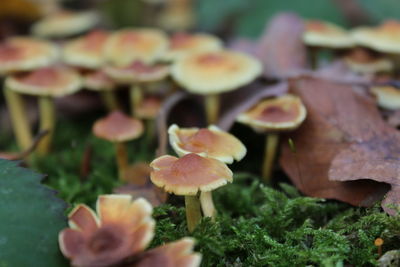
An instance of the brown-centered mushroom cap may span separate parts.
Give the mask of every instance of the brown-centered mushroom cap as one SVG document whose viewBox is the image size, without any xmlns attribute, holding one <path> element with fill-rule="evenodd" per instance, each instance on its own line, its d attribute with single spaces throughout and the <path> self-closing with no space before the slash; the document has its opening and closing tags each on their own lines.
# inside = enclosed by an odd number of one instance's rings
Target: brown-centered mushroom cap
<svg viewBox="0 0 400 267">
<path fill-rule="evenodd" d="M 17 71 L 26 71 L 41 67 L 47 66 L 53 63 L 57 58 L 59 53 L 56 46 L 49 42 L 32 38 L 20 37 L 13 37 L 0 44 L 0 73 L 2 74 Z"/>
<path fill-rule="evenodd" d="M 377 103 L 380 107 L 391 110 L 396 110 L 400 109 L 400 90 L 394 87 L 390 86 L 377 86 L 371 88 L 371 92 L 375 95 L 377 99 Z"/>
<path fill-rule="evenodd" d="M 176 82 L 190 92 L 200 94 L 216 94 L 228 91 L 234 90 L 251 82 L 262 73 L 262 64 L 256 59 L 243 53 L 225 50 L 220 51 L 192 53 L 184 56 L 175 62 L 171 69 L 171 73 Z"/>
<path fill-rule="evenodd" d="M 84 75 L 84 85 L 86 89 L 97 91 L 101 91 L 112 90 L 116 88 L 116 85 L 113 79 L 108 76 L 103 70 L 99 70 L 97 71 L 89 72 L 85 74 Z"/>
<path fill-rule="evenodd" d="M 101 67 L 105 61 L 104 52 L 104 47 L 109 35 L 106 31 L 96 30 L 89 33 L 82 37 L 80 37 L 65 44 L 63 51 L 63 60 L 68 64 L 75 66 L 93 69 Z"/>
<path fill-rule="evenodd" d="M 201 33 L 194 34 L 182 33 L 178 33 L 171 36 L 169 48 L 163 58 L 169 61 L 173 61 L 188 53 L 208 51 L 215 51 L 223 49 L 223 44 L 221 40 L 215 36 L 209 34 Z"/>
<path fill-rule="evenodd" d="M 290 94 L 270 99 L 266 99 L 260 102 L 248 111 L 243 113 L 238 116 L 237 121 L 244 124 L 248 125 L 258 132 L 287 131 L 297 129 L 306 117 L 306 110 L 300 98 Z"/>
<path fill-rule="evenodd" d="M 348 32 L 342 28 L 338 26 L 331 23 L 315 20 L 310 20 L 305 22 L 306 29 L 303 35 L 303 40 L 305 44 L 312 46 L 335 48 L 339 49 L 342 48 L 349 48 L 354 46 L 354 41 Z"/>
<path fill-rule="evenodd" d="M 158 97 L 146 97 L 140 104 L 137 108 L 136 111 L 136 116 L 141 119 L 152 119 L 156 118 L 161 108 L 162 104 L 162 100 Z"/>
<path fill-rule="evenodd" d="M 153 169 L 151 176 L 152 182 L 157 186 L 162 188 L 166 191 L 178 195 L 196 195 L 198 191 L 208 192 L 220 187 L 231 181 L 232 183 L 232 171 L 222 162 L 215 159 L 202 157 L 192 153 L 179 158 L 167 155 L 155 159 L 150 165 Z"/>
<path fill-rule="evenodd" d="M 38 69 L 27 73 L 20 73 L 7 77 L 5 84 L 10 89 L 24 94 L 40 96 L 46 96 L 59 97 L 71 94 L 81 89 L 82 85 L 82 81 L 80 75 L 74 70 L 67 67 L 53 66 Z"/>
<path fill-rule="evenodd" d="M 360 47 L 352 49 L 344 58 L 344 60 L 347 65 L 352 71 L 363 74 L 371 74 L 379 72 L 390 72 L 393 68 L 393 63 L 389 59 L 382 56 L 373 52 Z"/>
<path fill-rule="evenodd" d="M 163 56 L 168 47 L 168 40 L 166 35 L 161 30 L 144 28 L 142 29 L 125 29 L 113 33 L 106 43 L 105 51 L 105 55 L 108 61 L 114 65 L 119 66 L 126 66 L 130 64 L 134 61 L 141 61 L 147 64 L 155 63 L 158 60 Z"/>
<path fill-rule="evenodd" d="M 245 146 L 237 138 L 213 125 L 212 125 L 207 128 L 179 128 L 175 123 L 168 128 L 170 144 L 178 155 L 181 156 L 191 153 L 195 153 L 201 156 L 206 157 L 214 158 L 226 163 L 232 163 L 234 159 L 238 161 L 244 157 L 247 151 Z"/>
<path fill-rule="evenodd" d="M 49 38 L 55 38 L 66 37 L 81 33 L 86 31 L 94 27 L 98 23 L 100 19 L 97 13 L 93 11 L 89 11 L 77 12 L 65 10 L 62 10 L 55 13 L 50 14 L 34 24 L 32 28 L 32 33 L 37 36 Z"/>
<path fill-rule="evenodd" d="M 119 111 L 114 111 L 104 118 L 100 119 L 96 121 L 93 127 L 93 132 L 97 137 L 113 142 L 123 142 L 135 139 L 139 137 L 143 132 L 143 126 L 142 122 L 136 119 L 130 117 Z"/>
<path fill-rule="evenodd" d="M 116 67 L 110 66 L 105 68 L 105 72 L 113 79 L 119 83 L 128 83 L 128 84 L 137 82 L 141 83 L 146 82 L 150 82 L 159 81 L 165 79 L 169 74 L 170 70 L 169 66 L 161 64 L 154 65 L 150 65 L 143 63 L 140 61 L 133 61 L 130 65 L 123 67 Z"/>
</svg>

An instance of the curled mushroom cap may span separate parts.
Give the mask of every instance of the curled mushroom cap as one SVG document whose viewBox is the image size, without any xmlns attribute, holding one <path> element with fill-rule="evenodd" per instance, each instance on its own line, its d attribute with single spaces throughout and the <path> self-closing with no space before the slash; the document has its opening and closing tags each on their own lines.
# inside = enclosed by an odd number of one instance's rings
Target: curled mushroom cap
<svg viewBox="0 0 400 267">
<path fill-rule="evenodd" d="M 222 41 L 215 36 L 208 34 L 202 33 L 192 34 L 182 33 L 178 33 L 173 35 L 170 40 L 170 44 L 169 48 L 164 57 L 164 59 L 169 61 L 173 61 L 188 53 L 207 51 L 214 51 L 221 50 L 223 47 Z"/>
<path fill-rule="evenodd" d="M 18 73 L 7 78 L 5 82 L 7 87 L 12 90 L 25 94 L 31 95 L 59 97 L 71 94 L 81 89 L 82 85 L 82 81 L 80 75 L 74 70 L 67 67 L 53 66 L 38 69 L 27 73 Z"/>
<path fill-rule="evenodd" d="M 97 13 L 93 11 L 75 12 L 66 10 L 62 10 L 51 14 L 45 17 L 41 20 L 35 23 L 32 28 L 32 33 L 37 36 L 49 38 L 56 38 L 65 37 L 81 33 L 86 31 L 94 27 L 98 23 L 100 19 Z"/>
<path fill-rule="evenodd" d="M 203 52 L 187 54 L 180 59 L 172 66 L 171 73 L 174 79 L 186 89 L 190 92 L 200 94 L 214 94 L 234 90 L 251 82 L 262 73 L 262 64 L 256 59 L 243 53 L 224 50 L 223 51 Z"/>
<path fill-rule="evenodd" d="M 113 33 L 106 43 L 105 51 L 105 55 L 108 61 L 117 66 L 126 66 L 135 61 L 141 61 L 147 64 L 151 64 L 160 59 L 164 54 L 168 46 L 168 40 L 166 35 L 162 31 L 155 29 L 125 29 Z"/>
<path fill-rule="evenodd" d="M 85 205 L 78 205 L 69 215 L 69 227 L 60 232 L 59 237 L 59 243 L 62 253 L 71 260 L 71 266 L 113 266 L 142 251 L 148 246 L 154 234 L 154 227 L 155 223 L 151 216 L 152 212 L 152 206 L 145 200 L 141 198 L 133 201 L 130 195 L 102 195 L 98 197 L 96 208 L 97 214 Z"/>
<path fill-rule="evenodd" d="M 104 31 L 97 30 L 91 32 L 84 36 L 68 42 L 65 45 L 63 49 L 63 58 L 66 63 L 71 65 L 93 69 L 98 68 L 105 62 L 104 54 L 103 53 L 105 44 L 109 35 L 108 33 Z"/>
<path fill-rule="evenodd" d="M 351 34 L 357 44 L 373 49 L 377 51 L 388 53 L 400 53 L 400 22 L 393 20 L 386 21 L 378 27 L 360 27 L 352 30 Z"/>
<path fill-rule="evenodd" d="M 119 111 L 114 111 L 104 118 L 100 119 L 96 121 L 93 127 L 93 131 L 96 136 L 107 140 L 113 142 L 123 142 L 127 141 L 132 140 L 140 136 L 143 132 L 143 125 L 141 121 L 135 119 L 130 117 Z"/>
<path fill-rule="evenodd" d="M 100 70 L 96 71 L 90 72 L 84 75 L 84 85 L 87 89 L 96 91 L 100 91 L 113 90 L 116 86 L 116 85 L 113 79 L 108 76 L 103 70 Z"/>
<path fill-rule="evenodd" d="M 166 191 L 178 195 L 196 195 L 198 191 L 208 192 L 220 187 L 232 181 L 232 171 L 222 162 L 215 159 L 202 157 L 196 154 L 191 153 L 179 158 L 167 155 L 155 159 L 150 165 L 153 169 L 151 176 L 151 181 L 157 186 L 162 188 Z"/>
<path fill-rule="evenodd" d="M 351 37 L 346 30 L 334 24 L 326 22 L 315 20 L 310 20 L 305 22 L 306 29 L 303 35 L 303 41 L 308 45 L 313 46 L 335 48 L 348 48 L 354 46 L 354 41 Z"/>
<path fill-rule="evenodd" d="M 344 57 L 344 61 L 351 70 L 358 73 L 367 74 L 375 73 L 380 72 L 387 72 L 393 70 L 393 63 L 388 59 L 382 56 L 359 47 L 360 48 L 355 48 L 348 54 Z"/>
<path fill-rule="evenodd" d="M 136 110 L 136 114 L 138 118 L 145 119 L 152 119 L 156 118 L 160 110 L 162 105 L 162 101 L 160 98 L 156 97 L 146 97 L 140 104 L 137 108 Z"/>
<path fill-rule="evenodd" d="M 18 37 L 13 37 L 0 44 L 0 73 L 6 73 L 14 71 L 26 71 L 41 67 L 47 66 L 53 63 L 57 58 L 59 53 L 57 47 L 49 42 L 32 38 Z"/>
<path fill-rule="evenodd" d="M 293 95 L 285 95 L 280 97 L 263 100 L 246 112 L 239 115 L 237 119 L 238 122 L 248 125 L 258 132 L 277 131 L 286 131 L 296 129 L 303 122 L 306 117 L 306 110 L 300 98 Z"/>
<path fill-rule="evenodd" d="M 135 61 L 127 66 L 123 67 L 116 67 L 110 66 L 105 68 L 105 72 L 112 78 L 116 81 L 120 83 L 148 82 L 160 81 L 165 78 L 169 75 L 170 68 L 166 65 L 161 64 L 153 65 L 149 65 L 144 63 L 140 61 Z"/>
<path fill-rule="evenodd" d="M 400 90 L 394 87 L 390 86 L 379 86 L 371 88 L 371 92 L 377 97 L 377 102 L 380 107 L 391 110 L 395 110 L 400 109 Z"/>
<path fill-rule="evenodd" d="M 201 156 L 206 157 L 214 158 L 226 163 L 232 163 L 234 159 L 238 161 L 244 157 L 246 153 L 246 147 L 237 138 L 213 125 L 212 125 L 207 128 L 179 128 L 175 123 L 168 128 L 170 143 L 177 154 L 181 156 L 191 153 L 195 153 Z"/>
</svg>

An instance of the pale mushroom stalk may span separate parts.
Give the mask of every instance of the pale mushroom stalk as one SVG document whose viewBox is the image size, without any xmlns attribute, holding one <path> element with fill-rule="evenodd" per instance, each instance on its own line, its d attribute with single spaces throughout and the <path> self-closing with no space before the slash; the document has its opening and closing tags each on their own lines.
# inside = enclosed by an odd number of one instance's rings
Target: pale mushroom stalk
<svg viewBox="0 0 400 267">
<path fill-rule="evenodd" d="M 143 94 L 142 89 L 139 83 L 136 83 L 132 85 L 130 91 L 130 99 L 132 116 L 136 116 L 137 115 L 136 112 L 137 106 L 138 108 L 143 99 Z"/>
<path fill-rule="evenodd" d="M 120 180 L 123 180 L 124 176 L 125 173 L 129 163 L 127 150 L 124 142 L 116 142 L 115 145 L 116 154 L 116 158 L 118 170 L 118 175 Z"/>
<path fill-rule="evenodd" d="M 30 128 L 29 123 L 27 118 L 23 101 L 22 96 L 18 93 L 11 90 L 5 87 L 4 93 L 7 104 L 10 114 L 13 130 L 15 134 L 19 148 L 23 150 L 27 149 L 31 146 L 32 142 L 32 137 Z"/>
<path fill-rule="evenodd" d="M 188 228 L 189 232 L 193 232 L 193 231 L 201 219 L 202 217 L 200 209 L 200 204 L 199 200 L 197 196 L 185 196 L 186 217 L 187 223 Z"/>
<path fill-rule="evenodd" d="M 210 94 L 205 97 L 205 106 L 207 121 L 208 124 L 216 124 L 218 120 L 220 103 L 219 102 L 219 95 L 217 94 Z"/>
<path fill-rule="evenodd" d="M 205 217 L 211 217 L 214 222 L 215 217 L 217 213 L 213 202 L 212 196 L 212 192 L 210 191 L 206 192 L 201 192 L 200 197 L 200 201 L 203 213 Z"/>
<path fill-rule="evenodd" d="M 53 136 L 56 122 L 55 113 L 55 108 L 53 99 L 49 96 L 43 96 L 39 98 L 40 125 L 40 131 L 47 131 L 49 132 L 41 141 L 38 146 L 37 150 L 40 155 L 46 155 L 50 150 Z"/>
<path fill-rule="evenodd" d="M 273 166 L 275 160 L 276 152 L 278 146 L 279 140 L 279 135 L 275 133 L 268 133 L 266 139 L 266 143 L 264 159 L 262 172 L 262 176 L 265 183 L 270 183 Z"/>
<path fill-rule="evenodd" d="M 108 91 L 108 90 L 106 91 L 102 91 L 101 93 L 101 97 L 104 103 L 109 111 L 113 111 L 119 109 L 120 107 L 116 96 L 114 92 L 112 91 Z"/>
</svg>

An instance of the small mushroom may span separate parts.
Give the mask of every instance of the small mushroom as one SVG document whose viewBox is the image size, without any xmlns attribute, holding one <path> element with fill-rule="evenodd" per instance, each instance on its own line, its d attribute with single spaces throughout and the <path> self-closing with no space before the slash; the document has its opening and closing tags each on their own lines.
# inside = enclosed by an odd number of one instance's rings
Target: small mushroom
<svg viewBox="0 0 400 267">
<path fill-rule="evenodd" d="M 151 181 L 157 186 L 162 188 L 167 192 L 185 196 L 186 212 L 187 223 L 189 231 L 192 232 L 201 218 L 200 205 L 197 195 L 199 191 L 202 193 L 209 192 L 206 194 L 202 194 L 203 197 L 201 201 L 202 208 L 205 216 L 214 217 L 215 209 L 212 198 L 211 191 L 220 187 L 232 181 L 232 172 L 224 163 L 218 160 L 210 158 L 205 158 L 193 153 L 178 158 L 168 155 L 162 156 L 154 160 L 150 165 L 154 169 L 151 173 Z"/>
<path fill-rule="evenodd" d="M 265 153 L 262 175 L 265 182 L 269 182 L 271 178 L 272 168 L 274 161 L 279 138 L 278 133 L 281 132 L 291 131 L 299 127 L 306 117 L 306 110 L 300 98 L 296 96 L 288 94 L 280 97 L 264 100 L 260 102 L 252 108 L 244 113 L 240 114 L 237 119 L 238 122 L 248 125 L 257 132 L 262 133 L 267 133 Z"/>
<path fill-rule="evenodd" d="M 195 21 L 194 2 L 193 0 L 170 0 L 166 2 L 166 7 L 159 16 L 158 21 L 159 26 L 168 31 L 172 32 L 189 30 L 191 28 L 195 25 Z"/>
<path fill-rule="evenodd" d="M 119 111 L 114 111 L 104 118 L 100 119 L 96 121 L 93 127 L 93 131 L 94 135 L 98 137 L 114 143 L 115 145 L 118 170 L 120 180 L 123 180 L 126 169 L 128 165 L 128 157 L 125 142 L 136 139 L 136 138 L 140 137 L 143 132 L 143 127 L 142 122 L 136 119 L 129 117 L 123 113 Z"/>
<path fill-rule="evenodd" d="M 345 54 L 344 60 L 348 67 L 353 71 L 357 73 L 369 75 L 368 74 L 382 73 L 383 72 L 387 73 L 393 71 L 393 63 L 389 59 L 384 57 L 376 52 L 365 49 L 365 48 L 358 47 L 353 49 L 346 55 Z"/>
<path fill-rule="evenodd" d="M 219 111 L 219 95 L 217 94 L 234 90 L 251 82 L 261 74 L 262 70 L 262 64 L 256 59 L 243 53 L 225 50 L 219 51 L 191 53 L 182 57 L 173 64 L 171 71 L 172 76 L 174 80 L 189 92 L 206 96 L 205 103 L 208 123 L 212 124 L 217 123 Z"/>
<path fill-rule="evenodd" d="M 116 109 L 119 109 L 119 105 L 117 97 L 114 93 L 114 91 L 117 86 L 114 80 L 107 75 L 102 69 L 97 71 L 91 71 L 83 75 L 84 81 L 84 87 L 89 90 L 96 91 L 100 92 L 103 100 L 108 110 L 112 111 Z"/>
<path fill-rule="evenodd" d="M 390 86 L 376 86 L 371 88 L 371 92 L 377 97 L 377 103 L 379 107 L 390 110 L 396 110 L 400 109 L 400 90 L 397 88 Z"/>
<path fill-rule="evenodd" d="M 160 97 L 154 96 L 149 96 L 145 98 L 137 108 L 135 108 L 136 116 L 140 119 L 144 120 L 146 122 L 146 126 L 147 134 L 148 141 L 151 141 L 154 137 L 156 128 L 155 121 L 155 120 L 161 109 L 162 105 L 162 100 Z"/>
<path fill-rule="evenodd" d="M 79 74 L 72 69 L 66 67 L 54 66 L 37 69 L 31 72 L 23 73 L 18 73 L 8 77 L 5 82 L 7 88 L 19 93 L 37 96 L 39 97 L 40 121 L 40 130 L 43 131 L 48 130 L 49 134 L 42 140 L 38 147 L 38 152 L 41 154 L 45 154 L 49 152 L 56 122 L 55 115 L 55 110 L 53 98 L 60 97 L 74 93 L 80 89 L 82 85 L 82 82 Z"/>
</svg>

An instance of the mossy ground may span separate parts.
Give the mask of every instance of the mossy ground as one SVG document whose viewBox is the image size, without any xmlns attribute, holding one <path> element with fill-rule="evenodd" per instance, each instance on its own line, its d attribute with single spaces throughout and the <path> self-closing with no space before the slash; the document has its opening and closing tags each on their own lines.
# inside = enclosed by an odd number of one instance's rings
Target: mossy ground
<svg viewBox="0 0 400 267">
<path fill-rule="evenodd" d="M 349 264 L 355 266 L 374 266 L 378 256 L 374 241 L 378 236 L 384 239 L 383 251 L 400 248 L 400 217 L 391 217 L 382 212 L 378 205 L 370 209 L 352 207 L 342 203 L 301 196 L 291 185 L 283 183 L 273 187 L 261 185 L 259 178 L 247 172 L 245 167 L 255 163 L 245 161 L 235 167 L 235 182 L 218 190 L 213 195 L 219 214 L 215 223 L 205 218 L 192 234 L 197 240 L 197 250 L 203 253 L 203 266 L 344 266 Z M 89 115 L 86 119 L 74 120 L 63 119 L 58 123 L 53 154 L 36 161 L 34 169 L 48 175 L 44 183 L 59 191 L 60 196 L 73 206 L 78 203 L 86 203 L 93 206 L 98 195 L 112 192 L 112 188 L 118 185 L 114 156 L 114 150 L 112 145 L 93 136 L 90 132 L 91 126 L 96 116 Z M 182 198 L 172 197 L 169 204 L 165 204 L 155 209 L 154 216 L 157 222 L 156 233 L 152 246 L 191 235 L 186 230 L 185 215 Z M 154 147 L 148 149 L 149 145 L 144 138 L 129 144 L 132 161 L 151 161 L 154 157 Z M 87 178 L 80 177 L 81 162 L 84 152 L 89 146 L 92 150 L 91 170 Z M 10 135 L 2 135 L 0 139 L 1 149 L 13 149 L 15 145 L 4 145 L 12 143 Z"/>
</svg>

